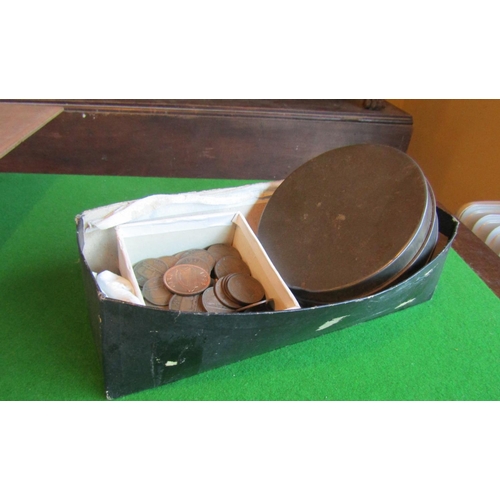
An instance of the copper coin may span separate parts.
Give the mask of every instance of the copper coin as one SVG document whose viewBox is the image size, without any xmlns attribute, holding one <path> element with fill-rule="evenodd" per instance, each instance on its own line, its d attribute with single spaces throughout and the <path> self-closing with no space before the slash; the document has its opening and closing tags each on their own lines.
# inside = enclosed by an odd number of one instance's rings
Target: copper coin
<svg viewBox="0 0 500 500">
<path fill-rule="evenodd" d="M 204 307 L 207 312 L 216 313 L 231 313 L 235 310 L 225 305 L 219 300 L 215 294 L 213 287 L 209 287 L 203 292 L 202 297 L 202 302 Z"/>
<path fill-rule="evenodd" d="M 224 279 L 219 279 L 216 283 L 214 287 L 214 292 L 218 300 L 228 307 L 232 309 L 237 309 L 243 305 L 231 299 L 231 297 L 225 292 L 224 287 Z"/>
<path fill-rule="evenodd" d="M 239 306 L 243 305 L 245 305 L 241 303 L 234 297 L 233 297 L 228 289 L 227 284 L 229 279 L 235 275 L 235 273 L 231 273 L 231 274 L 225 276 L 220 280 L 221 282 L 221 288 L 225 298 L 227 298 L 230 302 L 235 304 L 239 304 Z"/>
<path fill-rule="evenodd" d="M 145 299 L 149 302 L 155 305 L 162 306 L 168 305 L 169 302 L 173 294 L 166 287 L 163 280 L 163 276 L 157 276 L 147 280 L 143 287 L 142 292 Z"/>
<path fill-rule="evenodd" d="M 230 296 L 238 302 L 244 305 L 257 303 L 265 297 L 265 291 L 260 282 L 251 276 L 239 273 L 240 274 L 235 274 L 229 277 L 226 286 Z"/>
<path fill-rule="evenodd" d="M 139 286 L 143 286 L 147 280 L 156 276 L 162 276 L 169 269 L 166 263 L 159 259 L 153 258 L 149 258 L 140 261 L 136 263 L 133 267 L 134 273 L 138 282 Z"/>
<path fill-rule="evenodd" d="M 213 266 L 215 264 L 215 260 L 213 256 L 205 249 L 191 249 L 186 252 L 182 257 L 182 258 L 189 257 L 197 258 L 205 261 Z"/>
<path fill-rule="evenodd" d="M 217 261 L 215 265 L 214 271 L 217 278 L 221 278 L 229 274 L 236 273 L 244 273 L 250 275 L 251 273 L 249 268 L 247 264 L 240 258 L 232 256 L 226 256 Z"/>
<path fill-rule="evenodd" d="M 173 256 L 179 259 L 183 257 L 188 255 L 189 254 L 191 250 L 186 250 L 178 252 Z"/>
<path fill-rule="evenodd" d="M 236 257 L 241 258 L 239 251 L 234 247 L 228 244 L 221 243 L 215 244 L 207 248 L 208 253 L 210 253 L 216 261 L 220 260 L 223 257 L 230 255 Z"/>
<path fill-rule="evenodd" d="M 179 259 L 176 265 L 192 264 L 203 268 L 210 274 L 212 270 L 215 263 L 215 260 L 207 252 L 208 258 L 206 258 L 198 254 L 188 255 Z"/>
<path fill-rule="evenodd" d="M 160 306 L 152 303 L 145 299 L 145 302 L 146 306 L 157 309 L 168 310 L 169 310 L 169 308 L 168 304 L 164 306 Z"/>
<path fill-rule="evenodd" d="M 176 294 L 183 295 L 192 295 L 202 293 L 210 284 L 210 275 L 206 270 L 198 266 L 185 264 L 181 265 L 177 265 L 169 269 L 164 275 L 164 283 L 169 290 Z"/>
<path fill-rule="evenodd" d="M 189 256 L 196 256 L 200 257 L 208 252 L 204 249 L 194 248 L 186 250 L 174 254 L 174 256 L 179 258 L 180 259 Z"/>
<path fill-rule="evenodd" d="M 169 303 L 169 309 L 174 311 L 191 312 L 205 312 L 202 302 L 202 295 L 200 294 L 187 296 L 183 295 L 174 294 L 171 299 Z"/>
<path fill-rule="evenodd" d="M 172 255 L 173 256 L 165 256 L 159 257 L 159 260 L 161 260 L 167 264 L 168 268 L 172 267 L 178 262 L 179 258 L 177 255 L 177 257 Z"/>
</svg>

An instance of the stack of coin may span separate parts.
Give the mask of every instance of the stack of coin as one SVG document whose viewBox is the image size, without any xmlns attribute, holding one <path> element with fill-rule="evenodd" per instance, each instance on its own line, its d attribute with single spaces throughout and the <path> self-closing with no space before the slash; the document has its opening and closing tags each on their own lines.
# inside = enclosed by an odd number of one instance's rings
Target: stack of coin
<svg viewBox="0 0 500 500">
<path fill-rule="evenodd" d="M 247 273 L 232 273 L 224 275 L 222 278 L 217 279 L 214 286 L 209 288 L 203 293 L 202 302 L 205 308 L 209 312 L 238 312 L 242 310 L 246 310 L 248 306 L 254 306 L 261 305 L 266 302 L 265 297 L 265 291 L 260 282 Z"/>
<path fill-rule="evenodd" d="M 237 249 L 227 244 L 219 243 L 204 249 L 192 249 L 169 256 L 145 259 L 135 264 L 133 269 L 147 305 L 178 311 L 224 313 L 239 312 L 247 310 L 272 310 L 273 302 L 265 299 L 265 290 L 259 281 L 252 277 L 249 267 L 242 259 Z"/>
</svg>

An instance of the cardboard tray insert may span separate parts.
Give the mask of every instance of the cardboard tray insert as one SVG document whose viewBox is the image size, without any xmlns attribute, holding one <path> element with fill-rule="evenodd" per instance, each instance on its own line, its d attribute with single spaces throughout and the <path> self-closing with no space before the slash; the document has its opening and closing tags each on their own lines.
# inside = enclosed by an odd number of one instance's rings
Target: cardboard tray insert
<svg viewBox="0 0 500 500">
<path fill-rule="evenodd" d="M 140 289 L 133 271 L 133 265 L 144 259 L 164 256 L 195 248 L 204 248 L 217 243 L 226 243 L 235 247 L 239 252 L 243 260 L 249 266 L 252 276 L 260 282 L 266 291 L 266 299 L 273 299 L 276 310 L 295 309 L 301 307 L 280 276 L 242 214 L 229 212 L 231 213 L 204 214 L 120 225 L 116 227 L 116 232 L 120 275 L 128 279 L 133 285 L 136 297 L 145 305 Z"/>
</svg>

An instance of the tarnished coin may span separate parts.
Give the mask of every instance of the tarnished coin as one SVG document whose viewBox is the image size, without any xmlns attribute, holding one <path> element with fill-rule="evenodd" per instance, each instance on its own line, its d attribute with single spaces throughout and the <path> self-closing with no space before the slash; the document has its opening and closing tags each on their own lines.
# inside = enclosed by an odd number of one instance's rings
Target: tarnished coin
<svg viewBox="0 0 500 500">
<path fill-rule="evenodd" d="M 175 257 L 179 259 L 183 257 L 188 255 L 191 251 L 192 250 L 186 250 L 178 252 L 177 253 L 173 255 Z"/>
<path fill-rule="evenodd" d="M 207 248 L 207 252 L 211 254 L 216 261 L 220 260 L 223 257 L 230 255 L 236 257 L 241 258 L 239 251 L 234 247 L 228 244 L 221 243 L 219 244 L 214 244 Z"/>
<path fill-rule="evenodd" d="M 247 264 L 240 258 L 233 256 L 225 256 L 218 260 L 215 265 L 214 270 L 215 274 L 219 279 L 229 274 L 236 273 L 242 273 L 250 275 L 251 273 L 249 268 Z"/>
<path fill-rule="evenodd" d="M 188 256 L 193 256 L 197 254 L 199 254 L 203 252 L 206 252 L 206 250 L 197 248 L 192 248 L 190 249 L 181 251 L 173 255 L 176 257 L 181 258 Z"/>
<path fill-rule="evenodd" d="M 177 264 L 165 272 L 163 279 L 166 287 L 172 292 L 179 295 L 190 295 L 199 294 L 205 290 L 210 284 L 210 275 L 206 270 L 198 266 L 186 264 L 181 265 Z"/>
<path fill-rule="evenodd" d="M 187 251 L 185 255 L 182 256 L 182 258 L 189 257 L 197 258 L 205 261 L 211 265 L 212 267 L 215 263 L 215 260 L 213 256 L 205 249 L 192 249 Z"/>
<path fill-rule="evenodd" d="M 230 308 L 225 305 L 219 300 L 215 294 L 213 287 L 209 287 L 203 292 L 202 297 L 202 301 L 204 308 L 207 312 L 216 313 L 230 313 L 234 312 L 234 309 Z"/>
<path fill-rule="evenodd" d="M 231 298 L 244 305 L 257 303 L 265 297 L 265 291 L 261 283 L 250 275 L 240 273 L 238 274 L 234 274 L 229 277 L 226 284 L 226 288 Z"/>
<path fill-rule="evenodd" d="M 241 308 L 242 304 L 237 302 L 231 298 L 228 294 L 225 289 L 225 284 L 228 279 L 224 278 L 218 280 L 215 284 L 214 288 L 214 292 L 218 300 L 228 307 L 232 309 L 236 309 Z"/>
<path fill-rule="evenodd" d="M 174 294 L 171 299 L 169 303 L 169 309 L 174 311 L 191 312 L 205 312 L 202 302 L 202 296 L 201 294 L 186 296 Z"/>
<path fill-rule="evenodd" d="M 168 304 L 163 306 L 161 306 L 154 304 L 150 302 L 146 299 L 145 298 L 145 302 L 146 306 L 157 309 L 165 310 L 169 310 L 169 308 Z"/>
<path fill-rule="evenodd" d="M 239 306 L 243 305 L 245 304 L 242 304 L 233 297 L 227 287 L 228 280 L 233 276 L 236 274 L 232 273 L 225 276 L 219 280 L 220 282 L 221 290 L 225 297 L 235 304 L 239 304 Z"/>
<path fill-rule="evenodd" d="M 147 301 L 151 303 L 159 306 L 163 306 L 168 305 L 173 293 L 167 289 L 165 285 L 163 280 L 163 276 L 156 276 L 146 281 L 142 289 L 142 293 L 144 297 Z"/>
<path fill-rule="evenodd" d="M 190 264 L 198 266 L 204 269 L 210 274 L 214 266 L 215 261 L 211 255 L 206 252 L 206 256 L 202 254 L 194 254 L 183 257 L 175 264 L 177 265 Z"/>
<path fill-rule="evenodd" d="M 160 259 L 152 258 L 148 258 L 138 262 L 133 266 L 133 270 L 139 285 L 141 288 L 145 283 L 146 281 L 156 276 L 162 276 L 168 269 L 168 265 Z"/>
<path fill-rule="evenodd" d="M 179 258 L 177 255 L 177 257 L 172 255 L 173 256 L 163 256 L 158 258 L 163 261 L 167 264 L 168 268 L 172 267 L 178 262 Z"/>
</svg>

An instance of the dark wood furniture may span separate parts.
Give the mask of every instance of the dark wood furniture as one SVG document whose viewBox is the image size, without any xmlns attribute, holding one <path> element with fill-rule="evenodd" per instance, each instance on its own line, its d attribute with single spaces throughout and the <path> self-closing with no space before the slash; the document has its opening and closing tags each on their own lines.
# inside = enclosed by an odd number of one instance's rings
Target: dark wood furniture
<svg viewBox="0 0 500 500">
<path fill-rule="evenodd" d="M 252 179 L 281 179 L 311 158 L 336 147 L 357 143 L 384 143 L 406 151 L 412 133 L 412 116 L 387 103 L 380 109 L 366 109 L 363 100 L 101 100 L 25 100 L 34 105 L 47 104 L 64 106 L 65 111 L 24 143 L 1 162 L 0 171 L 75 173 L 102 175 L 154 176 Z"/>
<path fill-rule="evenodd" d="M 389 144 L 406 152 L 411 136 L 413 117 L 386 102 L 381 106 L 357 100 L 29 100 L 3 101 L 4 102 L 25 102 L 34 106 L 48 104 L 63 105 L 66 110 L 0 160 L 0 172 L 24 172 L 111 175 L 254 179 L 281 179 L 309 159 L 323 152 L 343 145 L 366 142 Z M 500 258 L 462 224 L 453 247 L 500 298 Z"/>
</svg>

